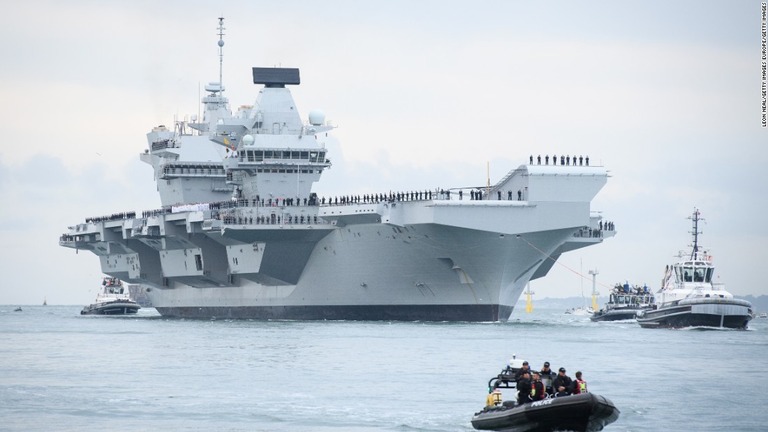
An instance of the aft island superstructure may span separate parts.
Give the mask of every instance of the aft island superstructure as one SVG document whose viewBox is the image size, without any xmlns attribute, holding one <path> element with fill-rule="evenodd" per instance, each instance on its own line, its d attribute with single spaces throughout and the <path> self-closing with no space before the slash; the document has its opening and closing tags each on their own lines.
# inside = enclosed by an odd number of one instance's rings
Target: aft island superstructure
<svg viewBox="0 0 768 432">
<path fill-rule="evenodd" d="M 579 165 L 522 165 L 512 170 L 494 185 L 474 188 L 375 192 L 360 195 L 316 196 L 312 187 L 332 165 L 325 142 L 332 129 L 320 111 L 312 111 L 303 123 L 287 86 L 301 84 L 298 68 L 253 68 L 253 82 L 262 86 L 254 103 L 231 113 L 221 80 L 207 85 L 202 119 L 176 122 L 172 130 L 160 125 L 147 134 L 148 148 L 140 157 L 153 167 L 163 208 L 88 219 L 70 228 L 60 239 L 61 246 L 91 251 L 100 258 L 102 272 L 130 283 L 144 285 L 153 306 L 164 316 L 198 318 L 315 319 L 469 321 L 507 320 L 527 281 L 545 276 L 561 253 L 602 242 L 615 232 L 603 229 L 599 216 L 591 211 L 590 202 L 608 180 L 604 167 Z"/>
</svg>

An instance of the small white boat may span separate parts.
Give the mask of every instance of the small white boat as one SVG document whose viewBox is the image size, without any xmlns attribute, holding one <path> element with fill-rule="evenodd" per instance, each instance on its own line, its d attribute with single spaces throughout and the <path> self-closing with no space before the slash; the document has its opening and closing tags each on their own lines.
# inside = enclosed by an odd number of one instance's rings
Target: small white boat
<svg viewBox="0 0 768 432">
<path fill-rule="evenodd" d="M 660 289 L 655 297 L 653 308 L 642 311 L 637 315 L 637 320 L 641 327 L 648 328 L 712 327 L 719 328 L 745 329 L 752 318 L 752 305 L 747 301 L 734 298 L 732 294 L 726 290 L 724 284 L 713 283 L 714 268 L 711 255 L 698 246 L 698 233 L 699 211 L 695 208 L 692 218 L 693 224 L 693 248 L 690 256 L 666 268 Z"/>
<path fill-rule="evenodd" d="M 587 316 L 592 315 L 593 311 L 593 309 L 591 308 L 577 307 L 575 308 L 571 308 L 565 311 L 565 314 L 571 314 L 577 316 Z"/>
<path fill-rule="evenodd" d="M 102 286 L 98 294 L 94 303 L 85 307 L 81 311 L 81 315 L 119 315 L 136 314 L 141 307 L 138 303 L 130 298 L 129 291 L 127 287 L 118 279 L 113 277 L 105 277 L 102 282 Z"/>
</svg>

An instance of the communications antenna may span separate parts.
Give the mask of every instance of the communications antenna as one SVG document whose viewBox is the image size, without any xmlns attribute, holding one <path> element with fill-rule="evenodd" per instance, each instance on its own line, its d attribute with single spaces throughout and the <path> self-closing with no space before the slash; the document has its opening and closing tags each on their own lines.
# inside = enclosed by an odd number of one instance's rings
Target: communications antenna
<svg viewBox="0 0 768 432">
<path fill-rule="evenodd" d="M 223 51 L 224 41 L 223 39 L 225 27 L 223 25 L 224 17 L 218 17 L 219 22 L 218 31 L 219 38 L 218 42 L 220 62 L 219 75 L 219 84 L 220 90 L 222 93 L 224 89 L 223 84 Z"/>
<path fill-rule="evenodd" d="M 693 260 L 697 259 L 699 249 L 698 240 L 698 235 L 703 233 L 699 229 L 699 222 L 705 220 L 702 218 L 700 218 L 700 211 L 696 208 L 694 208 L 694 211 L 691 217 L 687 218 L 692 220 L 693 229 L 690 233 L 692 234 L 693 238 L 692 250 L 691 255 L 691 259 Z"/>
</svg>

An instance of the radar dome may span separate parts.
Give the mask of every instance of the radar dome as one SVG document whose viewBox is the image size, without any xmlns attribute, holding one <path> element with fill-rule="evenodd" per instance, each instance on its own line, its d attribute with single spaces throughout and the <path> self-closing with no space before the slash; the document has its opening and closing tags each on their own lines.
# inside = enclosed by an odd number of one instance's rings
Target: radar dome
<svg viewBox="0 0 768 432">
<path fill-rule="evenodd" d="M 321 126 L 325 121 L 325 115 L 322 111 L 318 110 L 312 110 L 309 114 L 309 123 L 314 126 Z"/>
<path fill-rule="evenodd" d="M 252 135 L 248 134 L 247 134 L 242 137 L 242 141 L 243 145 L 248 146 L 252 146 L 255 140 L 255 139 Z"/>
<path fill-rule="evenodd" d="M 224 87 L 220 83 L 216 82 L 211 82 L 205 85 L 205 91 L 212 92 L 219 92 L 224 91 Z"/>
</svg>

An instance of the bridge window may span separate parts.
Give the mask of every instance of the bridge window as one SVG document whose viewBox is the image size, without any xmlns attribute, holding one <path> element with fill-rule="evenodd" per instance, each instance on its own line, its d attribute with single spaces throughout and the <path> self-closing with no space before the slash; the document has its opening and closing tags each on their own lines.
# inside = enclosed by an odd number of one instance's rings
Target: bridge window
<svg viewBox="0 0 768 432">
<path fill-rule="evenodd" d="M 195 254 L 195 262 L 196 268 L 198 271 L 202 271 L 203 270 L 202 257 L 200 254 Z"/>
<path fill-rule="evenodd" d="M 694 275 L 694 282 L 704 282 L 705 278 L 706 268 L 700 268 L 695 268 Z"/>
<path fill-rule="evenodd" d="M 690 267 L 684 267 L 683 270 L 682 278 L 683 282 L 692 282 L 693 280 L 693 269 Z"/>
</svg>

